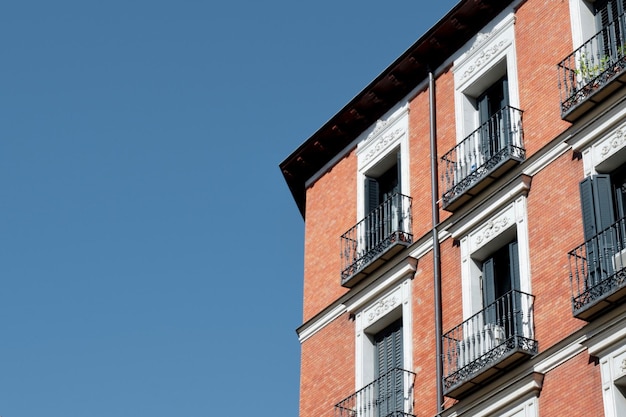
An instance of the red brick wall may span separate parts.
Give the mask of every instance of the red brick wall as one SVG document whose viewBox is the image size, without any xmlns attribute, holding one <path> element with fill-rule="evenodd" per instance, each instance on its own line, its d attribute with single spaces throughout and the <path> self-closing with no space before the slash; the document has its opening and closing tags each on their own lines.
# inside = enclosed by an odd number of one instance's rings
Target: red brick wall
<svg viewBox="0 0 626 417">
<path fill-rule="evenodd" d="M 532 292 L 536 295 L 534 315 L 536 334 L 542 352 L 585 324 L 572 316 L 567 252 L 583 241 L 578 186 L 582 176 L 582 162 L 572 158 L 571 150 L 533 177 L 528 199 L 528 222 Z M 515 26 L 520 102 L 520 107 L 524 112 L 524 137 L 528 159 L 570 125 L 560 120 L 559 97 L 556 64 L 572 50 L 568 1 L 528 0 L 517 10 Z M 340 286 L 340 236 L 356 223 L 357 165 L 356 155 L 353 150 L 307 190 L 307 213 L 305 233 L 304 321 L 308 320 L 347 291 Z M 302 344 L 301 417 L 330 415 L 333 405 L 354 392 L 354 324 L 345 314 Z M 435 350 L 432 251 L 419 260 L 417 273 L 413 283 L 413 364 L 417 377 L 415 391 L 418 414 L 433 415 L 437 412 L 435 384 Z M 546 374 L 540 400 L 540 415 L 586 416 L 602 414 L 601 386 L 598 366 L 589 362 L 589 354 L 583 353 Z M 419 93 L 411 102 L 409 116 L 410 194 L 413 199 L 413 232 L 416 240 L 431 232 L 431 215 L 428 90 Z M 460 249 L 451 238 L 442 243 L 441 252 L 444 333 L 462 321 L 461 267 Z M 453 73 L 448 69 L 437 77 L 437 112 L 438 160 L 456 144 Z M 440 171 L 437 175 L 439 182 L 439 198 L 444 191 Z M 451 214 L 442 209 L 440 214 L 442 221 Z"/>
<path fill-rule="evenodd" d="M 413 293 L 412 297 L 413 333 L 412 339 L 413 347 L 413 369 L 416 374 L 415 396 L 417 415 L 433 416 L 438 412 L 435 387 L 436 375 L 436 361 L 434 315 L 434 289 L 432 251 L 419 260 L 415 277 L 412 284 Z"/>
<path fill-rule="evenodd" d="M 574 331 L 582 327 L 585 323 L 573 317 L 571 305 L 571 291 L 569 277 L 569 266 L 567 252 L 584 242 L 579 197 L 578 184 L 582 177 L 582 161 L 572 160 L 572 152 L 569 151 L 549 166 L 533 177 L 531 189 L 528 198 L 528 225 L 530 248 L 531 281 L 532 291 L 535 296 L 535 316 L 536 335 L 541 350 L 545 350 Z"/>
<path fill-rule="evenodd" d="M 415 239 L 418 239 L 429 231 L 431 226 L 431 210 L 430 161 L 429 138 L 429 117 L 428 96 L 427 92 L 422 92 L 410 103 L 409 118 L 409 149 L 410 155 L 409 159 L 410 179 L 410 194 L 412 198 L 413 220 L 413 232 Z"/>
<path fill-rule="evenodd" d="M 592 361 L 588 353 L 584 352 L 556 368 L 545 375 L 542 389 L 539 400 L 539 416 L 556 416 L 579 417 L 604 416 L 600 370 L 600 366 Z"/>
<path fill-rule="evenodd" d="M 354 320 L 349 319 L 348 314 L 344 314 L 302 343 L 300 394 L 300 417 L 309 417 L 332 416 L 334 405 L 355 392 L 354 368 L 355 340 Z"/>
<path fill-rule="evenodd" d="M 307 189 L 305 233 L 304 290 L 304 321 L 309 319 L 343 294 L 347 290 L 340 285 L 341 262 L 340 253 L 340 236 L 357 223 L 356 212 L 357 207 L 356 194 L 357 158 L 353 150 Z"/>
<path fill-rule="evenodd" d="M 523 111 L 524 142 L 528 158 L 532 155 L 570 125 L 560 119 L 560 103 L 556 65 L 572 51 L 571 29 L 569 15 L 569 1 L 534 0 L 525 2 L 516 13 L 515 29 L 520 101 L 520 106 Z"/>
</svg>

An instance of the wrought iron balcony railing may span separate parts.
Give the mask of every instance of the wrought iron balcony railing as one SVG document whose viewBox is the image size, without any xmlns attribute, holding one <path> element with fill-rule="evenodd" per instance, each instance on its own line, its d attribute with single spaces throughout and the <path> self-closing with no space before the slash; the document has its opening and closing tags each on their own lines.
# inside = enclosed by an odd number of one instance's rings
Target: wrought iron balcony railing
<svg viewBox="0 0 626 417">
<path fill-rule="evenodd" d="M 562 117 L 564 120 L 573 121 L 598 103 L 623 84 L 626 79 L 626 45 L 625 38 L 626 34 L 625 15 L 621 15 L 618 19 L 609 24 L 564 59 L 557 65 Z"/>
<path fill-rule="evenodd" d="M 443 335 L 443 362 L 444 372 L 443 383 L 445 394 L 450 397 L 457 398 L 493 377 L 522 358 L 537 354 L 538 344 L 534 337 L 534 296 L 518 291 L 510 291 L 481 311 Z"/>
<path fill-rule="evenodd" d="M 574 316 L 581 319 L 588 320 L 597 314 L 622 302 L 626 301 L 626 218 L 622 218 L 583 244 L 574 249 L 569 253 L 570 279 L 572 290 L 572 306 Z"/>
<path fill-rule="evenodd" d="M 370 272 L 387 259 L 385 256 L 392 256 L 404 247 L 412 243 L 411 224 L 411 198 L 398 193 L 393 195 L 370 213 L 363 219 L 341 236 L 341 254 L 342 260 L 341 285 L 351 287 L 357 282 L 357 278 Z"/>
<path fill-rule="evenodd" d="M 335 405 L 335 417 L 413 417 L 414 399 L 414 391 L 415 373 L 398 368 L 397 367 Z"/>
<path fill-rule="evenodd" d="M 523 143 L 522 111 L 510 106 L 506 106 L 500 110 L 442 157 L 442 179 L 445 191 L 442 196 L 444 209 L 452 210 L 488 185 L 492 181 L 501 175 L 513 165 L 525 159 L 525 151 Z M 461 200 L 462 195 L 467 198 Z"/>
</svg>

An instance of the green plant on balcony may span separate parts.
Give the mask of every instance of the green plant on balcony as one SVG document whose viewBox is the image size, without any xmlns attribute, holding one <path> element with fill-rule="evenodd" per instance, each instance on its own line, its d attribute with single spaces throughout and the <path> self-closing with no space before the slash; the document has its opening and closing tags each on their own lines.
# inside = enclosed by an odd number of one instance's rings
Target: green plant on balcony
<svg viewBox="0 0 626 417">
<path fill-rule="evenodd" d="M 582 85 L 586 85 L 591 83 L 594 79 L 608 68 L 610 63 L 610 57 L 607 55 L 602 56 L 597 63 L 593 63 L 593 59 L 588 59 L 585 54 L 582 54 L 579 60 L 579 64 L 575 71 L 576 75 L 580 76 Z"/>
</svg>

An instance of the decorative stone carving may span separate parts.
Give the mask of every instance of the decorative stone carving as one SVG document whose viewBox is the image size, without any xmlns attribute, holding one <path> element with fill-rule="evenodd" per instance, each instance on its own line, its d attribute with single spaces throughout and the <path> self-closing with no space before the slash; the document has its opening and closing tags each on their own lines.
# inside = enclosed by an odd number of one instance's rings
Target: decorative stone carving
<svg viewBox="0 0 626 417">
<path fill-rule="evenodd" d="M 469 77 L 477 70 L 487 63 L 509 43 L 507 40 L 501 40 L 501 41 L 485 49 L 481 52 L 478 55 L 474 60 L 467 68 L 463 73 L 461 80 L 464 80 Z"/>
<path fill-rule="evenodd" d="M 476 39 L 473 45 L 471 46 L 470 51 L 472 51 L 482 46 L 485 42 L 491 38 L 492 34 L 491 32 L 487 33 L 479 33 L 476 37 Z"/>
<path fill-rule="evenodd" d="M 399 301 L 398 302 L 397 296 L 393 295 L 377 302 L 370 310 L 367 315 L 367 318 L 370 323 L 377 319 L 391 310 L 397 305 Z"/>
<path fill-rule="evenodd" d="M 387 148 L 392 143 L 396 141 L 405 134 L 405 129 L 401 128 L 397 128 L 386 134 L 381 136 L 377 141 L 372 144 L 368 146 L 368 150 L 364 157 L 364 161 L 367 162 L 376 157 L 380 153 Z"/>
<path fill-rule="evenodd" d="M 500 218 L 488 222 L 486 226 L 476 237 L 475 242 L 477 246 L 484 242 L 499 234 L 509 223 L 508 217 L 504 216 Z"/>
<path fill-rule="evenodd" d="M 626 141 L 626 135 L 624 134 L 625 128 L 622 126 L 614 132 L 611 138 L 602 145 L 600 152 L 602 157 L 606 157 L 610 152 L 616 149 L 623 147 Z"/>
</svg>

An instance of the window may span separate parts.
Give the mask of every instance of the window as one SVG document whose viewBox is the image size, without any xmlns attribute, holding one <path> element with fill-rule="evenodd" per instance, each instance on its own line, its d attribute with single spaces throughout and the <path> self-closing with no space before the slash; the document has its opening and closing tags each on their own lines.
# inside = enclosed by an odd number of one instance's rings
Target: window
<svg viewBox="0 0 626 417">
<path fill-rule="evenodd" d="M 450 331 L 450 337 L 460 342 L 459 358 L 452 369 L 459 369 L 478 359 L 503 342 L 510 339 L 527 340 L 534 339 L 532 309 L 533 299 L 530 282 L 530 267 L 528 257 L 528 236 L 526 214 L 526 200 L 523 196 L 496 211 L 496 207 L 485 207 L 482 211 L 484 217 L 473 220 L 473 227 L 460 225 L 464 231 L 471 227 L 470 232 L 459 238 L 460 242 L 463 297 L 463 315 L 465 320 Z"/>
<path fill-rule="evenodd" d="M 469 199 L 473 197 L 495 179 L 505 174 L 511 167 L 525 159 L 522 130 L 522 112 L 519 108 L 515 46 L 514 13 L 510 10 L 505 10 L 500 16 L 487 26 L 471 41 L 465 47 L 466 51 L 455 61 L 453 66 L 455 87 L 456 145 L 441 156 L 442 162 L 440 166 L 443 183 L 443 207 L 449 211 L 454 211 Z"/>
<path fill-rule="evenodd" d="M 594 72 L 612 57 L 624 56 L 623 46 L 626 40 L 626 22 L 623 15 L 626 10 L 626 0 L 571 0 L 570 5 L 573 27 L 573 38 L 575 46 L 584 45 L 578 56 L 579 74 L 583 77 L 592 75 L 590 71 Z"/>
<path fill-rule="evenodd" d="M 399 319 L 375 335 L 373 337 L 375 349 L 375 380 L 378 388 L 375 391 L 377 410 L 376 417 L 383 417 L 388 416 L 398 411 L 404 411 L 403 405 L 404 395 L 404 387 L 402 370 L 403 366 L 403 344 L 402 319 Z"/>
<path fill-rule="evenodd" d="M 506 338 L 514 335 L 521 334 L 522 319 L 519 268 L 518 242 L 515 240 L 497 249 L 495 253 L 485 260 L 482 265 L 482 287 L 483 307 L 485 311 L 485 322 Z"/>
<path fill-rule="evenodd" d="M 400 151 L 387 157 L 375 170 L 370 171 L 365 177 L 364 190 L 365 199 L 364 206 L 366 215 L 365 234 L 365 251 L 376 248 L 382 244 L 389 236 L 398 231 L 404 231 L 402 199 L 400 192 Z"/>
<path fill-rule="evenodd" d="M 411 275 L 406 275 L 408 270 L 404 268 L 387 277 L 388 284 L 382 283 L 363 294 L 363 298 L 355 301 L 360 307 L 355 312 L 355 394 L 342 402 L 341 410 L 357 410 L 358 417 L 380 417 L 392 415 L 411 415 L 413 408 L 413 383 L 416 376 L 412 371 L 412 351 L 411 328 L 412 324 Z M 390 282 L 394 282 L 394 286 L 381 292 Z M 341 412 L 348 417 L 355 416 Z"/>
<path fill-rule="evenodd" d="M 598 31 L 603 28 L 608 27 L 612 24 L 616 24 L 616 31 L 619 39 L 624 39 L 624 25 L 623 16 L 626 5 L 626 0 L 596 0 L 593 4 L 593 12 L 595 17 L 596 27 Z"/>
<path fill-rule="evenodd" d="M 626 244 L 626 224 L 624 220 L 626 213 L 626 165 L 617 170 L 612 175 L 606 174 L 598 174 L 585 178 L 580 184 L 580 189 L 583 225 L 586 252 L 587 272 L 585 279 L 585 286 L 589 288 L 594 286 L 611 276 L 618 270 L 623 269 L 626 256 L 620 254 Z"/>
<path fill-rule="evenodd" d="M 476 98 L 476 104 L 478 119 L 477 143 L 479 152 L 481 156 L 482 163 L 490 160 L 495 157 L 503 150 L 510 146 L 514 138 L 514 134 L 511 123 L 512 117 L 509 107 L 509 96 L 507 76 L 505 74 Z"/>
</svg>

